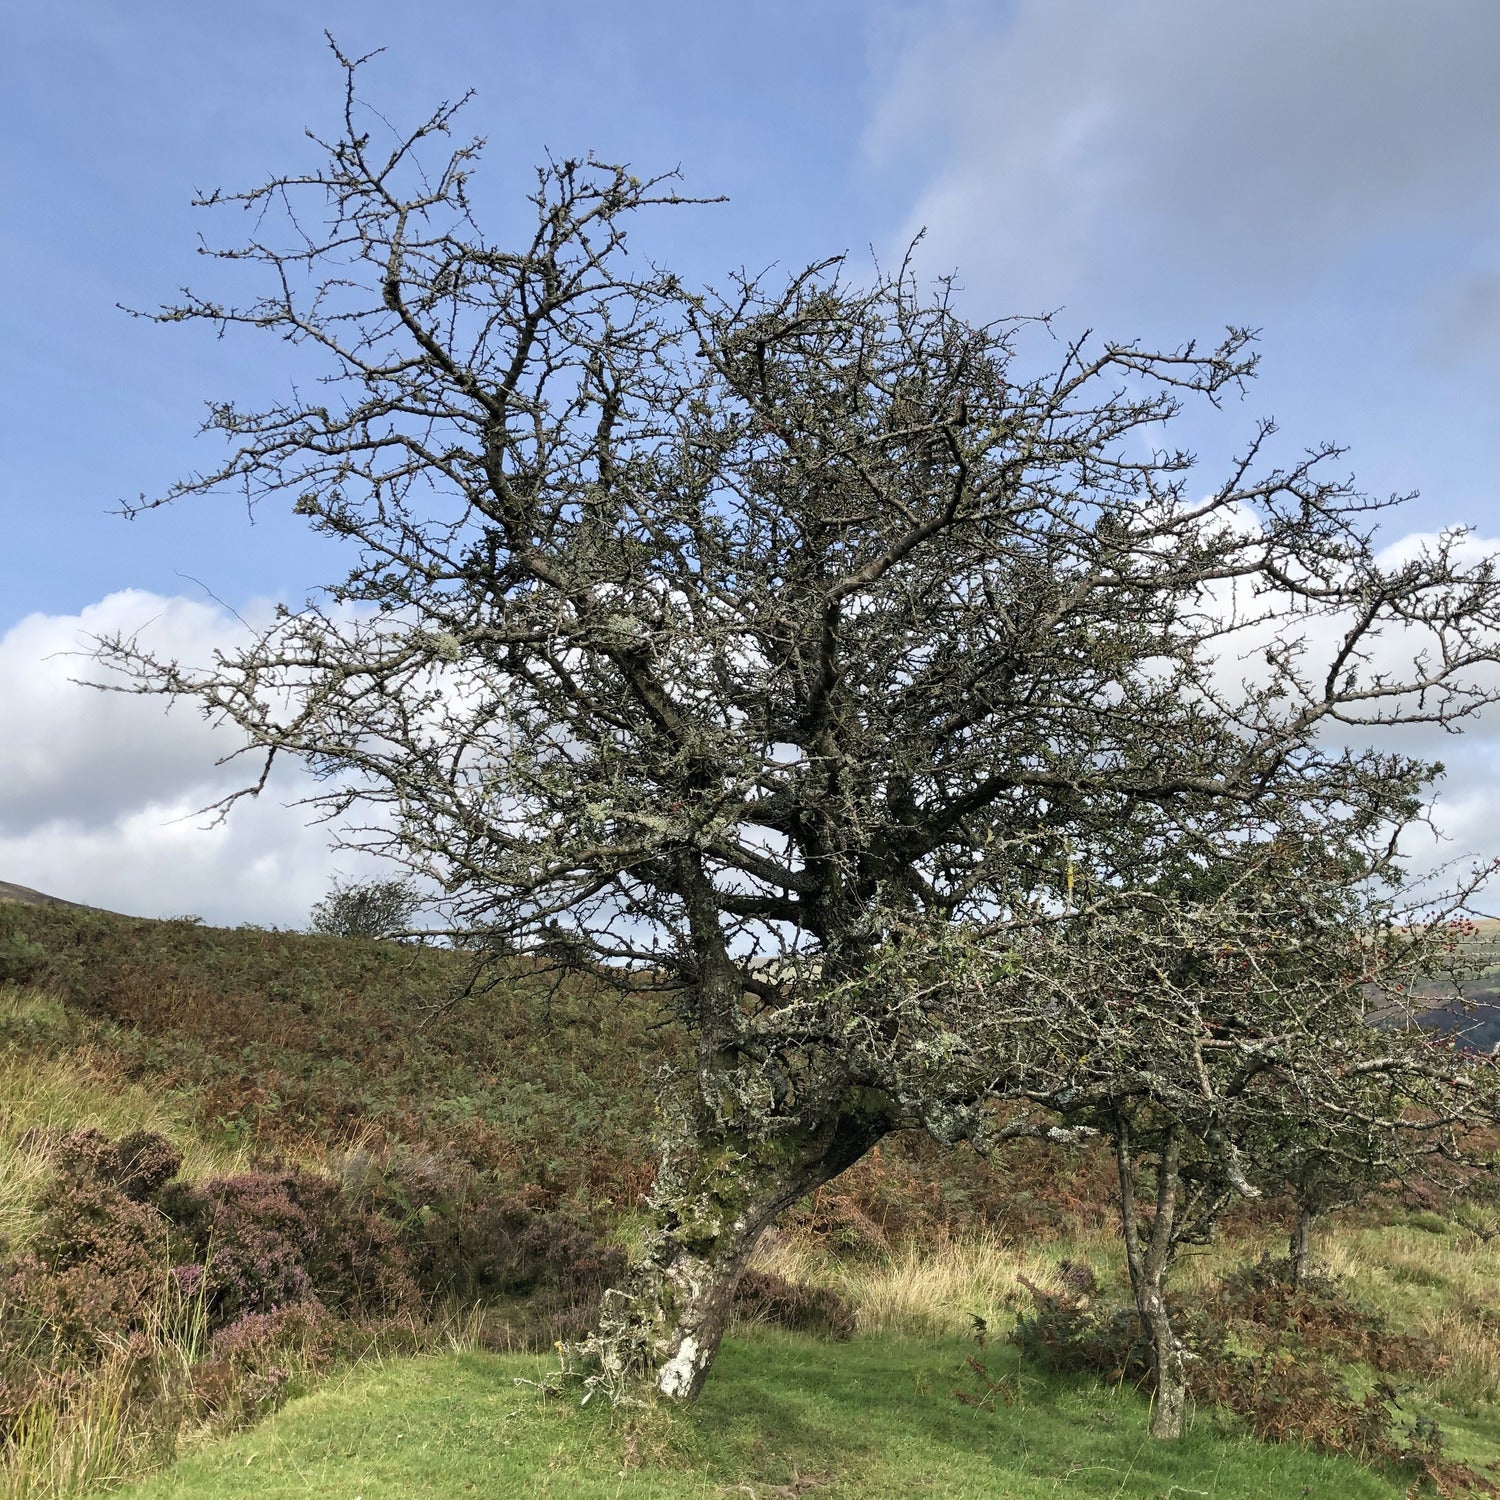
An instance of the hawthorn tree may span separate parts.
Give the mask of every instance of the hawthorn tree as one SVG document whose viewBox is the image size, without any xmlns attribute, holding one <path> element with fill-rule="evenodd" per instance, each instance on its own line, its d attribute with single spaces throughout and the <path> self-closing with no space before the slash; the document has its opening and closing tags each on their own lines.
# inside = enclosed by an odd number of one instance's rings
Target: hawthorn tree
<svg viewBox="0 0 1500 1500">
<path fill-rule="evenodd" d="M 916 1076 L 908 1091 L 928 1098 L 944 1087 L 959 1110 L 986 1096 L 1041 1105 L 1059 1138 L 1085 1134 L 1108 1141 L 1116 1156 L 1125 1259 L 1154 1374 L 1153 1438 L 1180 1437 L 1189 1390 L 1191 1353 L 1174 1329 L 1166 1291 L 1180 1247 L 1208 1242 L 1229 1203 L 1268 1191 L 1294 1194 L 1300 1212 L 1293 1271 L 1307 1212 L 1413 1174 L 1450 1178 L 1465 1162 L 1477 1129 L 1500 1119 L 1500 1073 L 1492 1059 L 1465 1059 L 1449 1037 L 1431 1035 L 1414 1024 L 1434 986 L 1457 995 L 1467 961 L 1459 910 L 1488 873 L 1480 869 L 1417 924 L 1395 903 L 1388 832 L 1352 815 L 1307 826 L 1290 807 L 1275 827 L 1210 846 L 1197 833 L 1159 851 L 1154 867 L 1140 854 L 1074 907 L 952 932 L 912 954 L 900 944 L 862 980 L 866 1010 L 878 993 L 903 1034 L 893 1071 L 924 1053 L 942 1058 L 941 1078 Z M 1017 1129 L 1016 1118 L 993 1116 L 992 1137 Z M 970 1137 L 986 1145 L 982 1119 Z"/>
<path fill-rule="evenodd" d="M 323 935 L 380 939 L 404 935 L 420 904 L 420 897 L 407 879 L 358 881 L 336 878 L 327 895 L 311 908 L 309 930 Z"/>
<path fill-rule="evenodd" d="M 1025 1037 L 1002 1038 L 983 1069 L 945 1069 L 942 1038 L 919 1034 L 904 1053 L 900 1010 L 874 980 L 891 950 L 941 952 L 944 935 L 1068 902 L 1071 870 L 1117 868 L 1222 829 L 1251 834 L 1291 798 L 1311 816 L 1411 811 L 1435 767 L 1393 751 L 1345 750 L 1321 731 L 1417 720 L 1454 725 L 1492 699 L 1475 672 L 1495 659 L 1500 596 L 1489 564 L 1464 565 L 1455 533 L 1395 569 L 1379 565 L 1370 535 L 1376 503 L 1335 472 L 1331 446 L 1274 463 L 1271 424 L 1260 424 L 1225 477 L 1209 484 L 1159 434 L 1187 400 L 1215 406 L 1254 371 L 1251 334 L 1234 329 L 1213 349 L 1059 339 L 1047 320 L 965 321 L 946 282 L 926 289 L 907 265 L 856 279 L 834 258 L 785 278 L 732 277 L 727 292 L 696 289 L 626 248 L 627 228 L 640 213 L 688 204 L 671 180 L 594 160 L 551 160 L 537 173 L 531 233 L 499 244 L 478 227 L 468 192 L 478 141 L 422 159 L 452 129 L 457 104 L 397 137 L 358 102 L 359 61 L 345 57 L 344 115 L 320 168 L 203 202 L 248 211 L 253 237 L 212 254 L 259 282 L 244 303 L 187 293 L 156 317 L 279 337 L 312 385 L 263 410 L 213 403 L 205 427 L 229 440 L 228 458 L 142 507 L 235 487 L 253 504 L 282 500 L 351 552 L 348 575 L 211 664 L 162 659 L 128 636 L 99 643 L 119 686 L 196 701 L 262 756 L 252 795 L 283 755 L 323 772 L 322 812 L 356 817 L 348 837 L 436 885 L 451 931 L 633 989 L 653 989 L 692 1035 L 691 1061 L 663 1083 L 661 1155 L 644 1258 L 609 1303 L 593 1354 L 610 1380 L 644 1372 L 672 1397 L 697 1393 L 723 1334 L 734 1282 L 768 1221 L 896 1129 L 918 1126 L 948 1141 L 982 1131 Z M 1396 664 L 1377 656 L 1392 629 L 1416 641 Z M 1242 683 L 1234 643 L 1255 639 L 1256 672 Z"/>
</svg>

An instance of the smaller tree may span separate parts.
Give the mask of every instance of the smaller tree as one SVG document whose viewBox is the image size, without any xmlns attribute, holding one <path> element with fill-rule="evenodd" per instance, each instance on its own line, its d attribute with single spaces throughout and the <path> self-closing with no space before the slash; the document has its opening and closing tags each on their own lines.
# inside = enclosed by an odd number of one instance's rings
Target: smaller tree
<svg viewBox="0 0 1500 1500">
<path fill-rule="evenodd" d="M 921 1102 L 923 1124 L 946 1139 L 966 1137 L 982 1150 L 1021 1133 L 1066 1141 L 1090 1135 L 1110 1141 L 1117 1160 L 1121 1227 L 1134 1300 L 1151 1354 L 1156 1391 L 1151 1436 L 1179 1437 L 1186 1412 L 1191 1355 L 1172 1323 L 1167 1284 L 1181 1246 L 1206 1242 L 1234 1198 L 1316 1191 L 1320 1203 L 1415 1173 L 1436 1177 L 1464 1159 L 1467 1131 L 1500 1117 L 1500 1074 L 1489 1060 L 1464 1060 L 1449 1041 L 1397 1023 L 1414 989 L 1461 977 L 1463 953 L 1450 918 L 1473 891 L 1454 892 L 1442 920 L 1399 921 L 1388 883 L 1400 873 L 1365 841 L 1379 826 L 1319 829 L 1290 814 L 1254 840 L 1226 824 L 1221 837 L 1166 845 L 1137 884 L 1118 871 L 1079 883 L 1079 905 L 1058 903 L 932 944 L 894 943 L 881 966 L 887 1010 L 860 1038 L 861 1053 L 894 1095 Z M 1045 1112 L 1032 1121 L 989 1108 L 998 1101 L 1028 1101 Z"/>
<path fill-rule="evenodd" d="M 348 938 L 357 937 L 379 939 L 403 935 L 408 928 L 421 901 L 409 881 L 401 879 L 350 881 L 336 878 L 328 894 L 311 909 L 310 930 L 318 934 Z"/>
<path fill-rule="evenodd" d="M 1359 1189 L 1420 1173 L 1432 1179 L 1465 1159 L 1466 1134 L 1498 1117 L 1500 1090 L 1493 1065 L 1465 1063 L 1448 1040 L 1386 1021 L 1415 985 L 1452 975 L 1457 961 L 1448 921 L 1398 926 L 1387 904 L 1360 890 L 1347 859 L 1326 859 L 1304 846 L 1291 857 L 1275 846 L 1225 858 L 1230 877 L 1213 894 L 1133 897 L 1099 920 L 1073 924 L 1069 940 L 1031 968 L 1027 986 L 1051 995 L 1050 1023 L 1021 1092 L 1075 1127 L 1093 1128 L 1112 1142 L 1117 1160 L 1121 1225 L 1134 1299 L 1151 1350 L 1157 1397 L 1149 1430 L 1155 1438 L 1176 1438 L 1183 1430 L 1190 1356 L 1172 1324 L 1166 1283 L 1181 1245 L 1208 1242 L 1230 1201 L 1267 1192 L 1292 1192 L 1301 1211 L 1292 1260 L 1305 1259 L 1310 1210 L 1344 1200 Z"/>
</svg>

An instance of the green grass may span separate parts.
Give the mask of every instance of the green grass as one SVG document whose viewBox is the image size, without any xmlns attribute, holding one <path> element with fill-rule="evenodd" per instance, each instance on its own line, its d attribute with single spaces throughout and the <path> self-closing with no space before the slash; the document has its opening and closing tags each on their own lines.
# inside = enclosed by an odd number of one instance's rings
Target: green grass
<svg viewBox="0 0 1500 1500">
<path fill-rule="evenodd" d="M 464 1354 L 401 1361 L 363 1371 L 294 1403 L 254 1431 L 199 1449 L 162 1474 L 120 1493 L 129 1500 L 213 1500 L 316 1496 L 339 1500 L 465 1496 L 564 1497 L 568 1500 L 707 1497 L 785 1500 L 800 1494 L 833 1497 L 1107 1497 L 1112 1500 L 1158 1497 L 1401 1496 L 1405 1482 L 1290 1446 L 1259 1446 L 1200 1414 L 1179 1445 L 1152 1444 L 1145 1436 L 1146 1406 L 1132 1390 L 1021 1373 L 1019 1400 L 990 1414 L 956 1401 L 953 1388 L 976 1381 L 961 1368 L 972 1344 L 864 1339 L 836 1346 L 767 1331 L 729 1340 L 702 1399 L 693 1409 L 583 1410 L 572 1400 L 546 1399 L 514 1379 L 535 1379 L 550 1362 L 531 1357 Z M 990 1351 L 991 1374 L 1016 1368 L 1005 1351 Z"/>
</svg>

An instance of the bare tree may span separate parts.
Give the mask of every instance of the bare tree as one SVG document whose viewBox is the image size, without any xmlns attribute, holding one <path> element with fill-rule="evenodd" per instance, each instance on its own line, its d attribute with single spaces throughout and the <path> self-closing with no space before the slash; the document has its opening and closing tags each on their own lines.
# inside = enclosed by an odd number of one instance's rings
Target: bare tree
<svg viewBox="0 0 1500 1500">
<path fill-rule="evenodd" d="M 538 172 L 530 237 L 497 245 L 475 224 L 467 192 L 477 141 L 426 167 L 420 153 L 451 130 L 457 105 L 383 145 L 356 95 L 357 63 L 345 58 L 344 119 L 323 168 L 204 202 L 246 210 L 253 237 L 213 255 L 260 279 L 257 298 L 237 305 L 189 293 L 157 317 L 282 337 L 323 387 L 261 411 L 215 403 L 205 426 L 230 440 L 230 457 L 143 506 L 238 486 L 252 504 L 279 497 L 354 554 L 348 576 L 206 668 L 158 658 L 127 637 L 100 646 L 126 687 L 196 700 L 262 756 L 254 793 L 280 755 L 327 771 L 323 811 L 372 813 L 349 841 L 391 856 L 444 890 L 451 928 L 633 988 L 654 988 L 694 1037 L 691 1066 L 664 1083 L 662 1156 L 644 1259 L 610 1304 L 596 1354 L 608 1374 L 647 1370 L 667 1395 L 695 1395 L 719 1346 L 734 1281 L 769 1219 L 900 1127 L 961 1136 L 1005 1083 L 1002 1049 L 957 1099 L 937 1057 L 902 1057 L 888 1004 L 855 984 L 905 932 L 913 945 L 1065 898 L 1069 864 L 1120 869 L 1201 829 L 1250 828 L 1289 796 L 1314 813 L 1415 807 L 1434 768 L 1402 754 L 1344 752 L 1320 732 L 1419 720 L 1455 725 L 1490 699 L 1474 670 L 1493 661 L 1500 601 L 1490 567 L 1461 567 L 1454 534 L 1394 571 L 1378 566 L 1367 529 L 1378 506 L 1328 469 L 1338 450 L 1323 446 L 1278 467 L 1266 423 L 1221 483 L 1204 484 L 1186 452 L 1155 445 L 1185 399 L 1216 404 L 1254 370 L 1250 333 L 1235 329 L 1213 350 L 1058 339 L 1046 320 L 966 323 L 945 284 L 927 292 L 905 265 L 858 284 L 832 259 L 779 282 L 742 276 L 724 293 L 696 290 L 626 248 L 626 225 L 642 210 L 686 203 L 670 183 L 595 160 L 552 160 Z M 1224 681 L 1228 643 L 1259 631 L 1258 682 Z M 1382 630 L 1421 636 L 1404 663 L 1376 664 Z"/>
</svg>

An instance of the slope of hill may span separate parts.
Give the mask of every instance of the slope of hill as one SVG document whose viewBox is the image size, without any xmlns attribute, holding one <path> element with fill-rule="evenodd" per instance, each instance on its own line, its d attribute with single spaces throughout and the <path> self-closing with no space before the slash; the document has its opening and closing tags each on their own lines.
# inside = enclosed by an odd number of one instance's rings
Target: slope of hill
<svg viewBox="0 0 1500 1500">
<path fill-rule="evenodd" d="M 644 1183 L 641 1147 L 650 1122 L 650 1075 L 671 1050 L 671 1035 L 644 1006 L 517 971 L 494 975 L 468 995 L 472 964 L 452 951 L 243 928 L 213 929 L 187 921 L 132 920 L 72 905 L 0 903 L 0 979 L 22 979 L 60 1000 L 78 1037 L 125 1079 L 174 1098 L 206 1137 L 292 1155 L 337 1152 L 359 1143 L 368 1150 L 402 1149 L 571 1197 L 632 1203 Z"/>
<path fill-rule="evenodd" d="M 652 1001 L 555 981 L 514 962 L 478 986 L 463 954 L 387 943 L 127 918 L 45 898 L 0 900 L 0 1321 L 0 1493 L 75 1497 L 99 1478 L 160 1466 L 194 1422 L 215 1434 L 258 1419 L 367 1349 L 389 1354 L 451 1343 L 544 1349 L 588 1316 L 588 1300 L 621 1263 L 607 1236 L 627 1237 L 652 1172 L 653 1077 L 682 1044 Z M 1102 1296 L 1121 1297 L 1106 1161 L 1025 1146 L 991 1165 L 921 1140 L 893 1139 L 798 1209 L 763 1259 L 756 1315 L 795 1320 L 843 1306 L 866 1333 L 861 1347 L 776 1346 L 757 1388 L 765 1421 L 803 1369 L 881 1370 L 892 1391 L 938 1377 L 907 1369 L 920 1352 L 878 1341 L 959 1335 L 976 1314 L 999 1336 L 1029 1303 L 1025 1285 L 1060 1286 L 1058 1262 L 1080 1256 L 1105 1269 Z M 1500 1246 L 1470 1250 L 1442 1231 L 1353 1230 L 1336 1245 L 1352 1278 L 1379 1293 L 1422 1350 L 1439 1338 L 1447 1352 L 1398 1422 L 1438 1415 L 1467 1462 L 1500 1448 L 1500 1340 L 1493 1304 Z M 1056 1429 L 1045 1488 L 1070 1470 L 1068 1431 L 1103 1401 L 1088 1378 L 1042 1376 L 1007 1350 L 986 1367 L 1003 1383 L 977 1387 L 982 1414 L 947 1394 L 907 1435 L 918 1446 L 955 1421 L 1007 1423 L 1016 1398 L 1033 1402 L 1003 1434 Z M 747 1428 L 744 1451 L 669 1468 L 696 1494 L 752 1472 L 757 1486 L 783 1483 Z M 1285 1234 L 1276 1220 L 1197 1263 L 1197 1298 L 1227 1269 Z M 857 1486 L 863 1451 L 819 1439 L 804 1460 L 827 1466 L 829 1494 Z M 210 1494 L 242 1453 L 163 1481 L 161 1493 Z M 1137 1445 L 1097 1432 L 1100 1465 L 1126 1473 Z M 1233 1464 L 1257 1473 L 1253 1447 L 1240 1437 L 1216 1494 L 1250 1493 L 1228 1482 Z M 928 1454 L 916 1446 L 890 1483 L 917 1486 Z M 1196 1487 L 1200 1469 L 1161 1457 L 1161 1475 Z M 667 1475 L 646 1465 L 640 1485 L 671 1494 Z M 379 1450 L 397 1494 L 414 1479 Z M 840 1400 L 861 1421 L 860 1378 Z M 287 1486 L 308 1455 L 288 1448 Z M 391 1413 L 352 1412 L 362 1431 Z M 609 1474 L 634 1465 L 628 1441 Z M 1128 1494 L 1116 1474 L 1100 1493 Z M 443 1298 L 467 1297 L 461 1318 Z M 1367 1493 L 1392 1492 L 1371 1475 Z"/>
<path fill-rule="evenodd" d="M 28 887 L 0 880 L 0 901 L 8 901 L 31 905 L 68 907 L 79 910 L 102 910 L 58 897 L 49 895 Z"/>
</svg>

